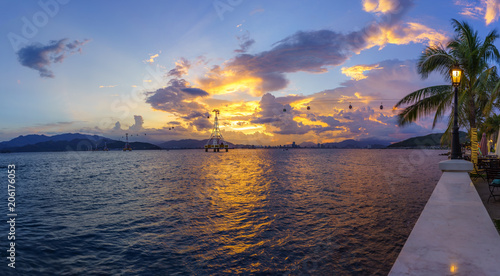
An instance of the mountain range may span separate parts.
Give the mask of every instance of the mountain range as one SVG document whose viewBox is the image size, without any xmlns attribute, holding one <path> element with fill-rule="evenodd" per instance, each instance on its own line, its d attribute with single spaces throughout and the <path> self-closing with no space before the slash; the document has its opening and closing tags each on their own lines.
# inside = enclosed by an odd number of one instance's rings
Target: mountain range
<svg viewBox="0 0 500 276">
<path fill-rule="evenodd" d="M 0 142 L 0 152 L 33 152 L 56 151 L 74 151 L 101 150 L 106 146 L 111 150 L 120 150 L 124 148 L 126 142 L 111 139 L 101 136 L 76 133 L 66 133 L 64 134 L 50 136 L 33 134 L 17 137 L 9 141 Z M 319 147 L 324 148 L 418 148 L 441 147 L 440 142 L 443 133 L 436 133 L 407 139 L 403 141 L 391 144 L 386 141 L 375 139 L 354 140 L 350 139 L 341 142 L 320 144 Z M 164 142 L 157 145 L 143 142 L 135 142 L 129 143 L 134 150 L 164 149 L 202 149 L 208 140 L 183 139 Z M 251 145 L 244 145 L 227 142 L 230 148 L 254 148 L 257 146 Z M 317 148 L 318 144 L 311 142 L 303 142 L 297 147 Z M 460 136 L 461 142 L 466 140 L 466 133 L 461 131 Z M 284 147 L 293 147 L 290 143 Z"/>
<path fill-rule="evenodd" d="M 111 139 L 96 135 L 89 135 L 77 133 L 67 133 L 63 134 L 51 136 L 32 134 L 24 136 L 22 135 L 9 141 L 0 142 L 0 149 L 22 147 L 28 145 L 33 145 L 39 143 L 51 141 L 55 142 L 60 141 L 70 141 L 75 139 L 79 139 L 92 141 L 107 140 L 111 140 Z"/>
<path fill-rule="evenodd" d="M 33 134 L 24 136 L 20 136 L 9 141 L 1 142 L 0 145 L 0 152 L 40 152 L 63 151 L 79 151 L 102 150 L 106 147 L 110 150 L 122 150 L 125 146 L 125 142 L 112 139 L 96 135 L 89 135 L 77 133 L 68 133 L 53 136 L 39 135 Z M 138 142 L 131 142 L 130 145 L 133 150 L 140 150 L 161 149 L 159 146 L 148 143 Z"/>
<path fill-rule="evenodd" d="M 436 133 L 423 136 L 415 137 L 404 140 L 400 142 L 394 143 L 388 146 L 388 148 L 441 148 L 441 140 L 443 133 Z M 467 134 L 464 132 L 459 132 L 459 137 L 460 143 L 464 143 L 467 138 Z"/>
<path fill-rule="evenodd" d="M 371 139 L 357 140 L 349 139 L 340 142 L 332 143 L 327 143 L 321 144 L 322 147 L 333 148 L 383 148 L 387 147 L 390 143 L 391 142 L 375 139 Z"/>
</svg>

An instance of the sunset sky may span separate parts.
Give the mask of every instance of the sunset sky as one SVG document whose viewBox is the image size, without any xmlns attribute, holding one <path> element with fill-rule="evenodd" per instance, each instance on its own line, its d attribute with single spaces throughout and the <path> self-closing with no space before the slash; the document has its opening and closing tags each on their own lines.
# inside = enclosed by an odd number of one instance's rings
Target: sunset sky
<svg viewBox="0 0 500 276">
<path fill-rule="evenodd" d="M 500 0 L 484 0 L 414 1 L 410 0 L 266 1 L 255 0 L 175 1 L 79 1 L 58 0 L 22 1 L 0 0 L 1 61 L 0 141 L 9 140 L 20 135 L 77 132 L 120 138 L 126 133 L 141 135 L 141 141 L 160 141 L 209 138 L 213 123 L 213 115 L 206 117 L 214 109 L 219 109 L 221 129 L 225 139 L 234 143 L 272 145 L 307 142 L 322 143 L 375 138 L 388 141 L 397 141 L 414 136 L 444 131 L 444 122 L 432 130 L 430 118 L 403 128 L 397 126 L 393 105 L 405 95 L 420 88 L 447 83 L 440 75 L 432 75 L 424 81 L 416 72 L 416 59 L 429 44 L 445 43 L 453 34 L 450 19 L 466 20 L 484 37 L 488 31 L 499 27 Z"/>
</svg>

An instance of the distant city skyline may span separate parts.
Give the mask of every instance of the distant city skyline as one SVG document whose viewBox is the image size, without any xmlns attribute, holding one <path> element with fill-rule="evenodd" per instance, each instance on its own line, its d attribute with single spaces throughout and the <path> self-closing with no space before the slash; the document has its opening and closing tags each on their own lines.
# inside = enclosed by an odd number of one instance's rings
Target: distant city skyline
<svg viewBox="0 0 500 276">
<path fill-rule="evenodd" d="M 416 62 L 420 53 L 429 45 L 445 42 L 454 35 L 450 22 L 452 18 L 469 22 L 481 37 L 499 25 L 500 0 L 415 1 L 411 0 L 305 1 L 270 2 L 266 1 L 94 1 L 42 0 L 38 1 L 0 1 L 3 22 L 0 26 L 2 57 L 2 100 L 0 104 L 0 142 L 28 134 L 42 134 L 51 135 L 72 132 L 100 135 L 116 139 L 127 133 L 144 134 L 144 142 L 189 139 L 209 139 L 213 124 L 211 110 L 220 109 L 221 130 L 226 140 L 236 144 L 283 145 L 291 141 L 321 144 L 352 139 L 360 140 L 370 138 L 388 141 L 400 141 L 410 137 L 445 131 L 446 125 L 441 121 L 433 131 L 431 117 L 404 128 L 397 127 L 394 103 L 410 92 L 430 85 L 447 84 L 442 77 L 435 74 L 423 81 L 416 71 Z"/>
</svg>

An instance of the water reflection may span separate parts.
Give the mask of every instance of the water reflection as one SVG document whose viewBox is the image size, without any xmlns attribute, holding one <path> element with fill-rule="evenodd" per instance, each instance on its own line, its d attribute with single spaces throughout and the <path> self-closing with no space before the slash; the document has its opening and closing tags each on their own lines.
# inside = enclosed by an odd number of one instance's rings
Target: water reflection
<svg viewBox="0 0 500 276">
<path fill-rule="evenodd" d="M 390 268 L 440 175 L 437 165 L 441 158 L 436 151 L 426 154 L 423 163 L 411 164 L 408 151 L 348 150 L 273 150 L 239 150 L 217 153 L 190 150 L 128 153 L 118 152 L 80 154 L 77 159 L 65 154 L 37 154 L 13 155 L 20 167 L 19 210 L 25 220 L 19 236 L 24 242 L 20 246 L 25 264 L 24 273 L 59 274 L 184 274 L 209 275 L 242 273 L 297 274 L 357 274 L 385 275 Z M 88 266 L 88 262 L 99 264 L 99 270 Z M 419 169 L 407 170 L 405 163 Z"/>
</svg>

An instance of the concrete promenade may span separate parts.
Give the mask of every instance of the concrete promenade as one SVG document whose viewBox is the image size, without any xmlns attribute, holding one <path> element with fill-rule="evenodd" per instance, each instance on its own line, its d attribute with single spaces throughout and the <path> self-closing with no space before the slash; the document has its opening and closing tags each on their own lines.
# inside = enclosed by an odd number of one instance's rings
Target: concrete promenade
<svg viewBox="0 0 500 276">
<path fill-rule="evenodd" d="M 449 160 L 440 162 L 439 166 L 443 173 L 431 196 L 391 270 L 389 275 L 500 275 L 500 236 L 494 226 L 492 221 L 467 172 L 472 170 L 472 163 L 461 160 Z"/>
</svg>

